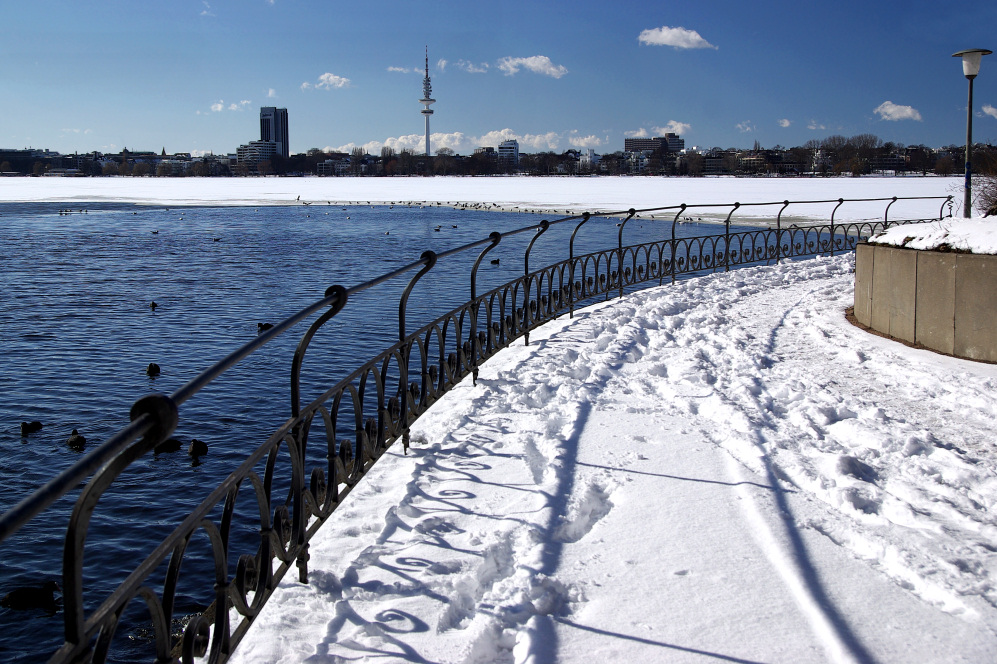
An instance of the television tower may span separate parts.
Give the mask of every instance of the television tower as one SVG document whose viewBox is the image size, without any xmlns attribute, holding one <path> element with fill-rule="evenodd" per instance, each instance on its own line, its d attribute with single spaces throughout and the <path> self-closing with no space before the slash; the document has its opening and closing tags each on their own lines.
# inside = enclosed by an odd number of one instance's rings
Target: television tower
<svg viewBox="0 0 997 664">
<path fill-rule="evenodd" d="M 423 98 L 418 101 L 426 107 L 421 112 L 425 118 L 425 153 L 427 157 L 430 156 L 430 117 L 434 112 L 428 107 L 437 100 L 431 98 L 431 83 L 428 68 L 428 46 L 426 47 L 425 76 L 423 82 Z"/>
</svg>

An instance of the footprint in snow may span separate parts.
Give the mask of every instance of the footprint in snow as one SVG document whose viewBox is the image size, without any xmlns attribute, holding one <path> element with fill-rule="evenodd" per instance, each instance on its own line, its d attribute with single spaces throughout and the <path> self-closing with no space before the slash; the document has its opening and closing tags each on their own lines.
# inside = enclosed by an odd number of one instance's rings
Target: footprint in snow
<svg viewBox="0 0 997 664">
<path fill-rule="evenodd" d="M 614 505 L 609 499 L 610 491 L 594 480 L 589 485 L 585 493 L 554 533 L 554 539 L 561 542 L 570 543 L 579 541 L 589 533 L 597 522 L 608 514 Z"/>
</svg>

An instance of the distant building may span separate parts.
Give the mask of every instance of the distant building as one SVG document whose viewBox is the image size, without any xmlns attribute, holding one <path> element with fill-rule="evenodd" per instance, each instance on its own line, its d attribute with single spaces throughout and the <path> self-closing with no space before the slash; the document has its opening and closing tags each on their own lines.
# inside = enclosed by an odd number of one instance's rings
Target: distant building
<svg viewBox="0 0 997 664">
<path fill-rule="evenodd" d="M 654 138 L 628 138 L 624 139 L 624 151 L 633 153 L 647 151 L 653 152 L 662 149 L 667 149 L 667 143 L 664 138 L 660 137 Z"/>
<path fill-rule="evenodd" d="M 580 154 L 579 159 L 579 167 L 584 170 L 591 171 L 597 167 L 601 159 L 600 155 L 597 155 L 593 149 L 589 148 Z"/>
<path fill-rule="evenodd" d="M 673 133 L 666 133 L 664 137 L 642 138 L 628 138 L 624 139 L 624 152 L 641 152 L 645 151 L 654 152 L 658 151 L 675 153 L 683 151 L 685 147 L 684 139 Z"/>
<path fill-rule="evenodd" d="M 498 147 L 498 158 L 500 162 L 507 162 L 515 166 L 519 166 L 519 149 L 518 140 L 510 140 L 502 141 Z"/>
<path fill-rule="evenodd" d="M 287 108 L 262 107 L 260 111 L 260 141 L 275 143 L 274 153 L 285 158 L 289 157 L 288 126 Z"/>
<path fill-rule="evenodd" d="M 684 139 L 680 138 L 679 135 L 672 133 L 666 133 L 664 137 L 667 143 L 668 152 L 675 153 L 682 152 L 685 148 L 685 144 Z"/>
<path fill-rule="evenodd" d="M 349 175 L 351 171 L 351 162 L 348 155 L 345 155 L 341 158 L 331 158 L 316 164 L 316 173 L 320 176 L 338 176 Z"/>
<path fill-rule="evenodd" d="M 236 162 L 241 165 L 245 165 L 248 173 L 256 173 L 258 169 L 259 164 L 263 162 L 269 162 L 277 154 L 277 143 L 270 141 L 251 141 L 250 143 L 238 146 L 236 154 Z"/>
<path fill-rule="evenodd" d="M 637 151 L 628 151 L 624 153 L 625 165 L 627 172 L 634 173 L 640 173 L 644 172 L 648 165 L 652 152 L 648 150 L 639 150 Z"/>
</svg>

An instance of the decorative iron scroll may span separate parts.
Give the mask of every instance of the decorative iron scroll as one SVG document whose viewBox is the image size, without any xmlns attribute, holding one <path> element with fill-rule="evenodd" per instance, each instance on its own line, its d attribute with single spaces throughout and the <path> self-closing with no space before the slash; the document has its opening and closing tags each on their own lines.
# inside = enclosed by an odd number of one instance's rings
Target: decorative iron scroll
<svg viewBox="0 0 997 664">
<path fill-rule="evenodd" d="M 476 381 L 479 365 L 519 338 L 528 342 L 530 331 L 584 304 L 689 275 L 853 250 L 857 243 L 891 225 L 928 219 L 888 221 L 889 208 L 898 200 L 942 201 L 938 218 L 952 214 L 951 197 L 854 199 L 888 202 L 883 220 L 835 224 L 833 211 L 829 224 L 782 228 L 782 212 L 790 205 L 850 202 L 845 200 L 677 206 L 571 216 L 498 234 L 441 253 L 425 252 L 418 260 L 351 288 L 333 285 L 322 298 L 241 347 L 169 396 L 157 393 L 138 400 L 131 409 L 131 423 L 0 518 L 0 542 L 7 539 L 62 496 L 84 483 L 67 526 L 63 562 L 65 642 L 52 657 L 53 662 L 106 661 L 115 632 L 133 599 L 145 604 L 151 624 L 150 655 L 157 662 L 226 661 L 282 578 L 295 566 L 301 583 L 308 579 L 309 541 L 362 477 L 393 443 L 401 440 L 407 452 L 411 424 L 443 395 L 469 375 Z M 291 415 L 140 562 L 108 597 L 85 602 L 83 566 L 89 524 L 103 494 L 129 465 L 168 438 L 178 425 L 182 404 L 263 345 L 317 314 L 294 353 L 290 389 Z M 304 358 L 317 332 L 348 305 L 353 296 L 377 285 L 408 278 L 399 302 L 398 340 L 307 403 L 301 404 L 300 376 Z M 481 249 L 470 273 L 470 300 L 416 330 L 408 331 L 406 303 L 414 285 L 450 256 Z M 170 632 L 177 616 L 177 589 L 189 545 L 195 536 L 208 537 L 212 575 L 200 582 L 207 610 L 191 617 L 179 636 Z M 477 293 L 477 272 L 482 259 L 506 237 L 532 232 L 521 276 L 486 293 Z M 531 271 L 529 257 L 534 244 L 552 225 L 576 223 L 565 260 Z M 574 254 L 574 239 L 580 227 L 596 216 L 621 218 L 616 246 L 580 256 Z M 624 245 L 624 227 L 636 214 L 675 212 L 670 236 L 644 244 Z M 684 213 L 709 208 L 729 209 L 723 234 L 678 238 L 674 228 Z M 742 207 L 781 206 L 772 227 L 730 233 L 731 216 Z M 232 533 L 253 531 L 251 545 Z M 309 458 L 325 459 L 309 469 Z"/>
</svg>

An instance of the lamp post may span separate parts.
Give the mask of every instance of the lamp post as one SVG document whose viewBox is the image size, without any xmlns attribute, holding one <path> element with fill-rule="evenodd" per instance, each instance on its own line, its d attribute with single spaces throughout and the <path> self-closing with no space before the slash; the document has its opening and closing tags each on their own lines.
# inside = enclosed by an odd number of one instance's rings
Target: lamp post
<svg viewBox="0 0 997 664">
<path fill-rule="evenodd" d="M 967 117 L 967 128 L 965 154 L 965 183 L 963 216 L 968 219 L 971 215 L 971 160 L 972 136 L 973 88 L 973 82 L 979 71 L 982 56 L 993 52 L 986 49 L 969 49 L 955 53 L 952 57 L 962 57 L 963 71 L 969 82 Z"/>
</svg>

